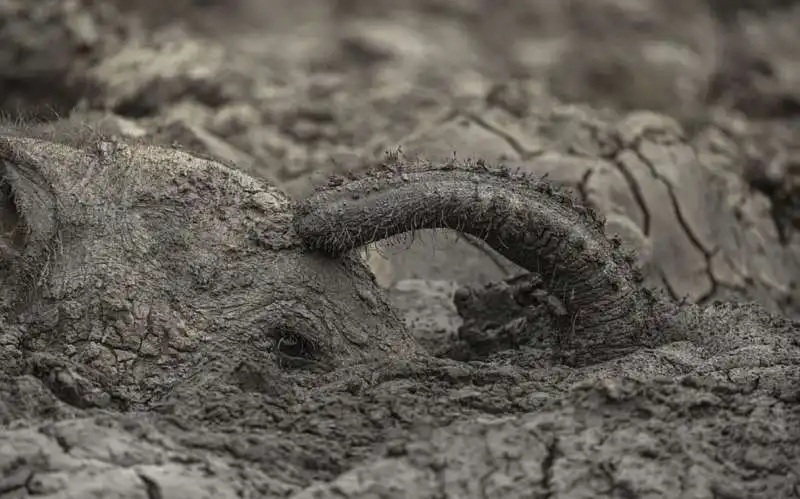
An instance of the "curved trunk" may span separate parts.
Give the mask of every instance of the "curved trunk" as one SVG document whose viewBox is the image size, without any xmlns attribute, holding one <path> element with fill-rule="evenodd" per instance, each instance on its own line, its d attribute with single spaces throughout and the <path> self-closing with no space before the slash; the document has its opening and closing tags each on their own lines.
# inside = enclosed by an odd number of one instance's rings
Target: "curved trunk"
<svg viewBox="0 0 800 499">
<path fill-rule="evenodd" d="M 542 276 L 552 294 L 563 301 L 567 313 L 558 318 L 560 330 L 556 341 L 565 354 L 574 357 L 608 358 L 634 347 L 659 343 L 654 333 L 665 304 L 643 286 L 632 255 L 621 247 L 618 240 L 605 238 L 602 219 L 547 180 L 514 173 L 502 168 L 493 168 L 479 162 L 439 166 L 426 163 L 403 164 L 389 163 L 353 181 L 335 179 L 299 204 L 295 228 L 309 247 L 335 255 L 406 232 L 419 229 L 446 228 L 480 237 L 498 252 L 519 265 Z"/>
</svg>

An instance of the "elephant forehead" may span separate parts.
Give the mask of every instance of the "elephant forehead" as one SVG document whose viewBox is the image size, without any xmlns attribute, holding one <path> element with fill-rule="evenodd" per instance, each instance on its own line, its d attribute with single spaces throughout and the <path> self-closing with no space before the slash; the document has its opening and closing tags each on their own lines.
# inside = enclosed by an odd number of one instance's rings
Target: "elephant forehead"
<svg viewBox="0 0 800 499">
<path fill-rule="evenodd" d="M 253 303 L 292 291 L 296 293 L 305 288 L 299 283 L 307 259 L 295 245 L 291 236 L 270 227 L 268 222 L 243 216 L 232 225 L 223 220 L 203 219 L 198 222 L 189 216 L 175 219 L 164 210 L 127 214 L 113 223 L 107 222 L 98 230 L 91 226 L 65 233 L 60 242 L 60 249 L 48 264 L 47 293 L 57 301 L 107 293 L 137 296 L 141 299 L 162 299 L 166 297 L 187 304 L 199 296 L 219 304 L 235 297 Z"/>
<path fill-rule="evenodd" d="M 20 281 L 26 286 L 33 286 L 56 301 L 111 294 L 148 300 L 169 295 L 180 301 L 215 286 L 221 274 L 235 267 L 240 275 L 229 282 L 236 285 L 249 279 L 270 280 L 279 274 L 274 261 L 278 253 L 299 251 L 299 243 L 293 233 L 291 204 L 287 197 L 275 188 L 218 163 L 177 150 L 98 139 L 77 147 L 38 139 L 0 136 L 0 153 L 12 191 L 27 228 L 38 237 L 27 239 L 25 251 L 37 258 L 30 258 L 28 276 Z"/>
<path fill-rule="evenodd" d="M 229 208 L 258 213 L 262 216 L 285 222 L 291 209 L 291 203 L 287 196 L 273 186 L 210 159 L 203 158 L 174 148 L 129 143 L 103 138 L 88 140 L 78 146 L 27 137 L 0 136 L 0 153 L 3 159 L 21 167 L 21 171 L 31 176 L 29 180 L 40 183 L 57 197 L 64 216 L 106 203 L 122 209 L 150 206 L 157 204 L 174 207 L 183 206 L 215 210 Z"/>
</svg>

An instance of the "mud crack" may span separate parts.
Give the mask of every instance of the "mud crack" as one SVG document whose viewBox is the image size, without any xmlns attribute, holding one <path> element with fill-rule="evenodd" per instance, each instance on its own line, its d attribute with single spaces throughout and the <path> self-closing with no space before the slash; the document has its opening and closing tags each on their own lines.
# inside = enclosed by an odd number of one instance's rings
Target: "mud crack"
<svg viewBox="0 0 800 499">
<path fill-rule="evenodd" d="M 651 237 L 651 214 L 641 188 L 636 181 L 634 176 L 624 164 L 615 157 L 612 163 L 624 178 L 636 204 L 642 213 L 642 232 L 645 237 Z M 619 157 L 620 150 L 615 156 Z"/>
<path fill-rule="evenodd" d="M 541 471 L 542 475 L 541 486 L 545 493 L 545 498 L 549 499 L 553 497 L 554 491 L 553 478 L 554 480 L 554 466 L 560 454 L 558 446 L 559 444 L 559 437 L 553 437 L 551 441 L 547 445 L 547 452 L 541 463 Z"/>
<path fill-rule="evenodd" d="M 506 142 L 518 155 L 521 159 L 528 160 L 544 153 L 544 149 L 532 150 L 527 148 L 515 137 L 501 128 L 491 123 L 476 113 L 468 113 L 464 115 L 474 123 L 485 130 L 496 135 Z"/>
<path fill-rule="evenodd" d="M 638 138 L 629 150 L 646 166 L 652 176 L 657 180 L 663 184 L 669 197 L 672 209 L 676 217 L 678 223 L 687 236 L 689 240 L 698 250 L 702 254 L 705 261 L 705 272 L 711 284 L 709 290 L 705 293 L 697 298 L 697 303 L 703 304 L 717 293 L 718 284 L 713 274 L 712 260 L 718 249 L 707 249 L 689 224 L 680 206 L 679 200 L 673 185 L 657 171 L 656 167 L 653 163 L 641 149 L 641 141 L 646 140 L 646 136 Z M 669 288 L 669 281 L 665 279 L 663 281 L 665 286 Z M 672 295 L 676 294 L 671 288 L 670 291 Z M 647 230 L 644 235 L 649 235 Z M 643 208 L 643 213 L 646 213 Z"/>
<path fill-rule="evenodd" d="M 143 473 L 137 471 L 137 476 L 144 484 L 148 499 L 165 499 L 160 485 L 155 480 Z"/>
</svg>

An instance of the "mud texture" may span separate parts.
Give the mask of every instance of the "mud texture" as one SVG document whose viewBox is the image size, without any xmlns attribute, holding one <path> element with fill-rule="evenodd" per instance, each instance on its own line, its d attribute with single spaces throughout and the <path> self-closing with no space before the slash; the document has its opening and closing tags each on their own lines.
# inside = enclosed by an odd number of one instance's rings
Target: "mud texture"
<svg viewBox="0 0 800 499">
<path fill-rule="evenodd" d="M 422 497 L 708 497 L 779 498 L 800 496 L 800 223 L 798 6 L 791 2 L 599 1 L 449 1 L 257 1 L 0 0 L 0 224 L 0 498 L 47 497 Z"/>
<path fill-rule="evenodd" d="M 388 494 L 409 490 L 421 496 L 440 490 L 427 468 L 447 466 L 448 446 L 469 446 L 474 432 L 483 433 L 484 416 L 518 418 L 523 427 L 552 410 L 579 419 L 563 428 L 547 426 L 552 442 L 543 444 L 539 473 L 549 477 L 554 457 L 561 435 L 583 431 L 577 394 L 593 389 L 594 412 L 620 397 L 657 394 L 665 383 L 676 396 L 683 397 L 682 384 L 693 376 L 732 383 L 730 369 L 745 369 L 755 394 L 771 397 L 771 404 L 795 400 L 800 351 L 795 324 L 753 305 L 717 304 L 707 307 L 663 303 L 657 310 L 624 295 L 618 299 L 630 308 L 622 319 L 647 317 L 660 330 L 632 333 L 639 323 L 616 323 L 617 335 L 593 317 L 571 330 L 579 338 L 566 347 L 576 352 L 564 362 L 564 312 L 542 300 L 521 307 L 516 343 L 468 362 L 425 354 L 391 308 L 362 260 L 350 253 L 330 258 L 308 248 L 315 206 L 335 215 L 327 189 L 295 209 L 284 194 L 231 168 L 173 149 L 72 134 L 63 124 L 51 134 L 32 138 L 29 130 L 7 131 L 0 141 L 5 186 L 3 275 L 4 357 L 3 361 L 4 489 L 13 494 L 132 495 L 155 488 L 160 495 L 207 493 L 224 486 L 231 494 L 302 495 L 337 494 L 352 473 L 365 474 L 350 495 L 374 494 L 372 480 Z M 552 231 L 553 239 L 571 242 L 588 233 L 583 249 L 610 245 L 592 215 L 549 186 L 506 174 L 499 206 L 512 194 L 575 221 L 566 232 Z M 671 458 L 645 452 L 646 465 L 630 462 L 633 483 L 624 487 L 650 489 L 654 478 L 681 481 L 671 463 L 694 455 L 684 446 Z M 797 438 L 791 411 L 769 422 L 786 425 L 787 436 L 766 450 L 770 474 L 794 473 Z M 478 175 L 484 188 L 498 172 L 463 166 L 441 170 L 420 166 L 407 170 L 429 180 L 444 172 L 455 173 L 455 202 L 484 206 L 482 197 L 460 197 L 464 175 Z M 573 302 L 602 284 L 607 266 L 620 264 L 612 251 L 598 251 L 584 266 Z M 445 464 L 407 463 L 405 446 L 442 432 L 446 441 L 429 450 Z M 782 495 L 790 483 L 769 478 L 757 486 Z M 347 200 L 364 185 L 363 178 L 339 185 Z M 607 396 L 609 383 L 632 384 L 631 394 Z M 206 481 L 195 481 L 197 458 L 213 470 Z M 626 424 L 639 416 L 647 428 L 655 414 L 624 411 Z M 528 239 L 508 237 L 505 243 L 522 256 Z M 562 485 L 542 476 L 542 494 L 557 493 Z M 518 302 L 530 286 L 513 286 L 508 294 Z M 731 415 L 717 407 L 713 416 L 731 426 Z M 365 173 L 369 182 L 387 178 L 381 169 Z M 725 477 L 724 469 L 703 469 L 704 477 Z M 238 438 L 244 438 L 245 456 L 229 447 Z M 244 481 L 229 469 L 243 467 L 253 473 Z M 450 465 L 471 477 L 470 466 L 457 461 Z M 200 457 L 171 457 L 201 448 Z M 504 495 L 514 495 L 516 486 L 501 485 Z M 364 466 L 377 453 L 389 459 Z M 624 439 L 611 455 L 628 451 Z M 386 483 L 383 466 L 389 466 L 393 480 Z M 376 207 L 359 204 L 355 211 L 369 212 Z M 391 187 L 370 194 L 393 196 Z M 645 349 L 639 340 L 643 334 L 652 336 Z M 334 480 L 328 485 L 311 485 L 311 480 Z M 634 280 L 631 293 L 646 290 Z M 658 468 L 640 475 L 639 466 Z M 503 430 L 516 435 L 516 423 Z M 764 376 L 772 380 L 762 394 Z M 338 216 L 350 224 L 346 209 Z M 604 309 L 586 309 L 602 317 Z"/>
</svg>

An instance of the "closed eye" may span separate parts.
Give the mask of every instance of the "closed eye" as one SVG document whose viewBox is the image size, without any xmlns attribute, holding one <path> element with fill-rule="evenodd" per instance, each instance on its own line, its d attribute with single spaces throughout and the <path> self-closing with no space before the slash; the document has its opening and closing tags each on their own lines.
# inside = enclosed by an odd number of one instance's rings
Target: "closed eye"
<svg viewBox="0 0 800 499">
<path fill-rule="evenodd" d="M 295 368 L 304 368 L 316 366 L 319 362 L 318 356 L 319 348 L 310 340 L 305 336 L 289 331 L 279 330 L 273 332 L 275 339 L 274 351 L 282 367 Z"/>
</svg>

